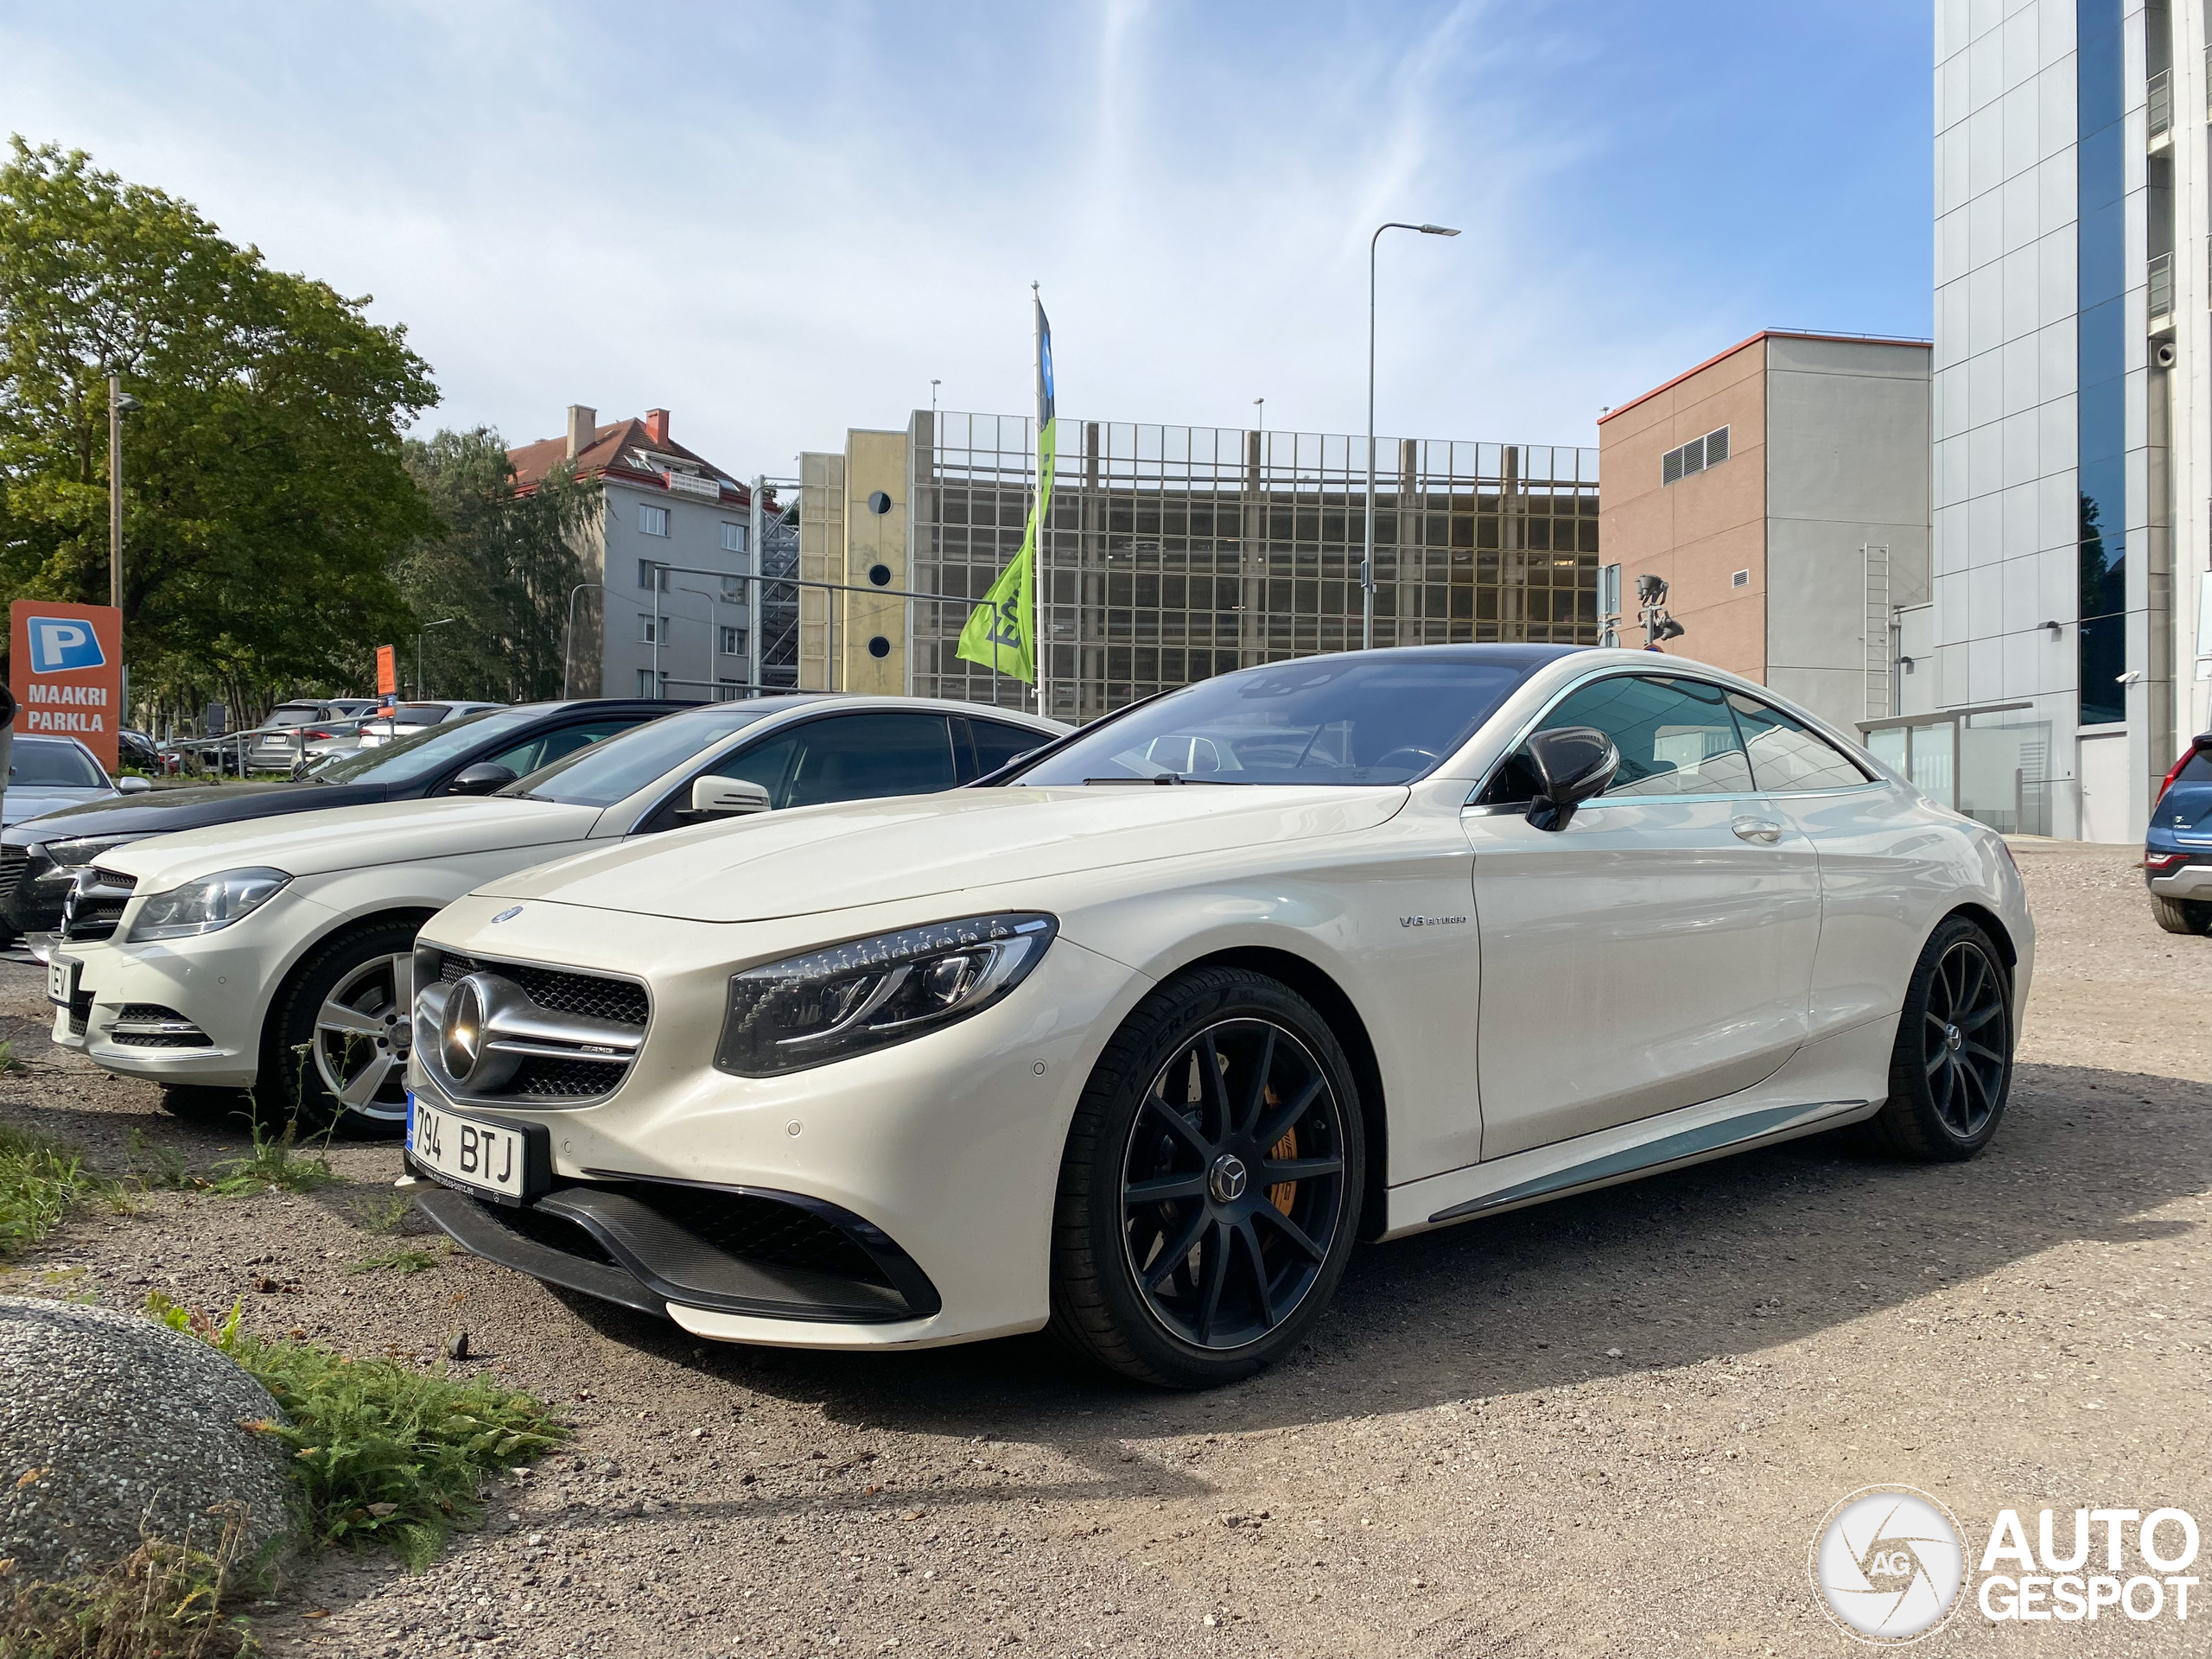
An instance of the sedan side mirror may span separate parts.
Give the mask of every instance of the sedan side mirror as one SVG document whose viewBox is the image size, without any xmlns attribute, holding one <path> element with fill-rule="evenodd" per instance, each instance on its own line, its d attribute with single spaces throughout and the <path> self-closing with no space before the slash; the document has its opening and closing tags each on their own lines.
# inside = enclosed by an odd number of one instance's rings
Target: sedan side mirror
<svg viewBox="0 0 2212 1659">
<path fill-rule="evenodd" d="M 128 775 L 118 778 L 115 780 L 115 788 L 119 794 L 130 795 L 149 791 L 152 787 L 151 780 L 142 776 Z"/>
<path fill-rule="evenodd" d="M 480 761 L 464 768 L 448 785 L 447 792 L 453 795 L 473 796 L 488 795 L 516 781 L 518 774 L 506 766 L 492 761 Z"/>
<path fill-rule="evenodd" d="M 690 791 L 690 813 L 702 817 L 747 815 L 769 811 L 772 803 L 768 791 L 760 784 L 743 779 L 710 777 L 696 779 Z"/>
<path fill-rule="evenodd" d="M 1541 731 L 1529 740 L 1525 751 L 1540 783 L 1540 791 L 1531 803 L 1526 821 L 1541 830 L 1563 830 L 1580 803 L 1602 792 L 1612 782 L 1620 765 L 1619 753 L 1611 740 L 1596 728 L 1577 727 Z"/>
</svg>

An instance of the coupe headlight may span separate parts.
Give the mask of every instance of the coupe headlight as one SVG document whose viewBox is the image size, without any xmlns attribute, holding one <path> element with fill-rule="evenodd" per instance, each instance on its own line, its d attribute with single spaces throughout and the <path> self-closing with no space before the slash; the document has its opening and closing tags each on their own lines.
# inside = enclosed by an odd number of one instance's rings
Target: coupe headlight
<svg viewBox="0 0 2212 1659">
<path fill-rule="evenodd" d="M 35 854 L 41 852 L 59 868 L 73 869 L 91 864 L 110 850 L 140 838 L 133 836 L 111 837 L 87 837 L 48 841 L 30 849 Z"/>
<path fill-rule="evenodd" d="M 166 892 L 146 895 L 124 942 L 135 943 L 200 935 L 224 928 L 259 907 L 290 880 L 289 874 L 272 868 L 254 868 L 223 872 Z"/>
<path fill-rule="evenodd" d="M 1048 914 L 1015 913 L 968 918 L 849 942 L 745 971 L 732 977 L 728 1013 L 715 1065 L 741 1076 L 766 1076 L 804 1069 L 904 1041 L 979 1012 L 1010 993 L 1033 969 L 1057 933 L 1057 921 Z"/>
</svg>

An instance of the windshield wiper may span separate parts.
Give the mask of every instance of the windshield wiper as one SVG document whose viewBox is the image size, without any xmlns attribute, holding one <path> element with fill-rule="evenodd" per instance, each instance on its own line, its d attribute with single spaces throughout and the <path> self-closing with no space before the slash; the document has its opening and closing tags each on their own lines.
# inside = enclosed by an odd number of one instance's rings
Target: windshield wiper
<svg viewBox="0 0 2212 1659">
<path fill-rule="evenodd" d="M 1100 785 L 1246 786 L 1243 781 L 1208 777 L 1200 777 L 1168 772 L 1149 777 L 1128 776 L 1116 777 L 1086 777 L 1082 781 L 1085 786 Z"/>
</svg>

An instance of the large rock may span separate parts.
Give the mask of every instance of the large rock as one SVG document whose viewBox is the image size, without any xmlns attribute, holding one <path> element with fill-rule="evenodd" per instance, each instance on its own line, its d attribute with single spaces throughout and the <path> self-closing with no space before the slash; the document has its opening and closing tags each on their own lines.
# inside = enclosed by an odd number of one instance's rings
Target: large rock
<svg viewBox="0 0 2212 1659">
<path fill-rule="evenodd" d="M 289 1529 L 287 1454 L 279 1442 L 239 1426 L 280 1414 L 269 1391 L 227 1357 L 202 1342 L 137 1314 L 77 1304 L 0 1296 L 0 1558 L 14 1557 L 17 1578 L 55 1579 L 103 1567 L 131 1551 L 144 1535 L 213 1548 L 229 1505 L 244 1511 L 252 1550 Z"/>
</svg>

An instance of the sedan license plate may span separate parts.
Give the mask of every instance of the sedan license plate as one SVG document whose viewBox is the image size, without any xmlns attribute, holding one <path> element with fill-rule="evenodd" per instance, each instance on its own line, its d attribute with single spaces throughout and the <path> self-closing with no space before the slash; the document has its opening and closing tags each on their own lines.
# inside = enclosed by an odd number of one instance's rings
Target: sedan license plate
<svg viewBox="0 0 2212 1659">
<path fill-rule="evenodd" d="M 48 995 L 50 1002 L 61 1007 L 68 1007 L 75 994 L 77 972 L 80 964 L 74 960 L 55 955 L 49 957 L 47 965 L 48 979 Z"/>
<path fill-rule="evenodd" d="M 424 1172 L 455 1186 L 520 1199 L 529 1189 L 529 1141 L 519 1128 L 465 1117 L 429 1103 L 410 1092 L 406 1145 L 413 1160 Z"/>
</svg>

